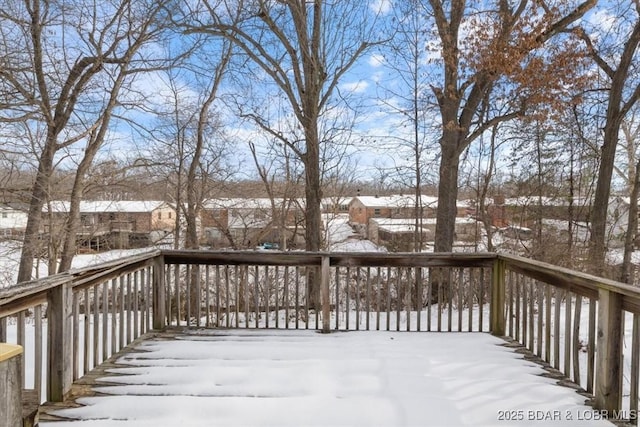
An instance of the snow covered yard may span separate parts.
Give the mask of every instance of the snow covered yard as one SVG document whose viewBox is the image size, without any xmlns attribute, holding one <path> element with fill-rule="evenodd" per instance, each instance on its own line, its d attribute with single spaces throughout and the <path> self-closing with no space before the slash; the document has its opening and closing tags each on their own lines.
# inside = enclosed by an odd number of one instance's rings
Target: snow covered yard
<svg viewBox="0 0 640 427">
<path fill-rule="evenodd" d="M 556 425 L 595 426 L 611 425 L 584 403 L 585 398 L 568 388 L 556 385 L 555 381 L 541 376 L 542 368 L 501 345 L 504 341 L 483 333 L 345 332 L 323 335 L 313 331 L 237 330 L 196 330 L 180 334 L 173 341 L 159 338 L 142 342 L 137 348 L 142 351 L 128 353 L 118 360 L 118 366 L 106 380 L 113 384 L 93 387 L 105 396 L 80 398 L 82 407 L 58 410 L 53 413 L 75 420 L 71 422 L 40 422 L 44 426 L 289 426 L 401 426 L 524 425 L 545 426 Z"/>
</svg>

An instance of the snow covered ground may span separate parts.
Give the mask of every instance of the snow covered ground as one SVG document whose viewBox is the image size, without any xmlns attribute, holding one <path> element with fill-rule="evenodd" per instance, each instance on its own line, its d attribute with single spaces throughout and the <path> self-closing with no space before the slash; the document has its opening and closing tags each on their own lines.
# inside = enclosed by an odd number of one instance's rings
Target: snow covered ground
<svg viewBox="0 0 640 427">
<path fill-rule="evenodd" d="M 329 250 L 341 252 L 354 252 L 387 251 L 383 248 L 380 248 L 368 240 L 364 240 L 356 236 L 348 222 L 348 215 L 341 214 L 325 216 L 324 220 L 327 233 L 326 237 Z M 11 286 L 16 283 L 22 243 L 14 241 L 0 241 L 0 288 Z M 90 254 L 79 254 L 74 257 L 72 268 L 80 268 L 105 262 L 156 249 L 156 247 L 147 247 L 147 248 L 124 250 L 115 250 Z M 34 275 L 38 277 L 44 277 L 48 275 L 46 260 L 37 260 L 34 269 Z"/>
<path fill-rule="evenodd" d="M 11 286 L 16 283 L 19 263 L 21 250 L 21 244 L 13 241 L 0 242 L 0 288 Z M 154 250 L 154 246 L 145 248 L 125 250 L 115 250 L 91 254 L 79 254 L 75 256 L 72 264 L 72 268 L 80 268 L 122 258 L 126 256 Z M 46 277 L 48 274 L 46 261 L 41 260 L 33 267 L 39 277 Z"/>
<path fill-rule="evenodd" d="M 143 342 L 139 347 L 142 352 L 130 353 L 119 359 L 118 377 L 108 377 L 115 384 L 96 388 L 106 396 L 82 398 L 82 407 L 55 411 L 57 415 L 68 417 L 74 421 L 40 423 L 46 427 L 118 426 L 374 426 L 454 426 L 551 425 L 600 426 L 611 425 L 584 403 L 585 398 L 568 388 L 556 385 L 555 381 L 541 376 L 542 369 L 501 345 L 502 341 L 487 334 L 464 334 L 353 332 L 323 335 L 310 331 L 238 331 L 195 331 L 174 341 L 156 340 Z"/>
</svg>

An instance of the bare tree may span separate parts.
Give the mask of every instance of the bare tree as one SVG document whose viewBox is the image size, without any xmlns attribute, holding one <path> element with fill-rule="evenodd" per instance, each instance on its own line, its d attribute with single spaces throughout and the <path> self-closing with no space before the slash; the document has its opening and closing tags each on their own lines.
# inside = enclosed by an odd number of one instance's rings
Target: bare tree
<svg viewBox="0 0 640 427">
<path fill-rule="evenodd" d="M 625 283 L 634 284 L 633 269 L 631 259 L 638 233 L 638 198 L 640 194 L 640 176 L 637 172 L 640 168 L 640 160 L 638 160 L 635 166 L 635 172 L 633 176 L 633 180 L 630 195 L 630 202 L 627 221 L 627 230 L 625 234 L 624 249 L 620 280 Z"/>
<path fill-rule="evenodd" d="M 391 115 L 396 117 L 389 136 L 384 137 L 389 143 L 387 149 L 393 151 L 393 169 L 401 186 L 413 188 L 414 198 L 414 222 L 413 250 L 417 252 L 422 251 L 423 237 L 423 225 L 424 207 L 422 203 L 422 192 L 423 182 L 427 176 L 427 171 L 432 170 L 429 162 L 435 162 L 435 156 L 429 156 L 435 143 L 432 137 L 435 125 L 426 104 L 429 90 L 426 70 L 428 62 L 428 53 L 425 47 L 428 41 L 428 28 L 429 22 L 424 19 L 427 9 L 425 2 L 418 0 L 405 0 L 399 2 L 394 10 L 394 17 L 398 24 L 393 38 L 388 45 L 383 46 L 380 52 L 382 65 L 390 71 L 389 81 L 381 81 L 382 96 L 381 100 Z"/>
<path fill-rule="evenodd" d="M 463 1 L 428 0 L 435 24 L 441 57 L 438 74 L 440 81 L 431 85 L 439 110 L 442 128 L 440 139 L 441 156 L 440 161 L 435 252 L 450 252 L 453 244 L 460 157 L 466 148 L 484 132 L 496 124 L 523 115 L 532 104 L 551 101 L 548 89 L 552 87 L 559 88 L 575 79 L 574 64 L 566 61 L 576 49 L 567 39 L 552 51 L 544 51 L 545 44 L 566 30 L 596 4 L 595 0 L 577 3 L 569 1 L 559 2 L 552 8 L 543 3 L 523 1 L 514 4 L 504 1 L 489 2 L 493 9 L 479 10 Z M 501 100 L 510 99 L 514 108 L 504 114 L 485 118 L 479 113 L 501 85 L 504 90 Z"/>
<path fill-rule="evenodd" d="M 640 159 L 638 155 L 638 146 L 640 142 L 637 137 L 640 135 L 640 127 L 637 123 L 633 123 L 633 116 L 621 124 L 622 133 L 624 137 L 621 143 L 626 154 L 627 166 L 627 175 L 622 178 L 626 181 L 627 192 L 629 195 L 629 208 L 627 214 L 627 226 L 625 231 L 623 259 L 621 267 L 620 280 L 625 283 L 633 284 L 634 280 L 633 273 L 632 255 L 638 236 L 638 198 L 640 194 Z"/>
<path fill-rule="evenodd" d="M 615 37 L 600 37 L 600 44 L 595 43 L 584 28 L 576 31 L 584 41 L 591 57 L 608 80 L 608 90 L 607 107 L 599 169 L 591 220 L 591 230 L 589 252 L 589 264 L 593 273 L 603 275 L 605 267 L 607 215 L 608 211 L 610 191 L 621 124 L 640 97 L 640 85 L 637 80 L 636 62 L 640 43 L 640 3 L 636 1 L 617 3 L 620 23 L 616 26 Z"/>
<path fill-rule="evenodd" d="M 504 142 L 499 140 L 499 126 L 496 124 L 491 130 L 488 152 L 488 157 L 487 164 L 483 173 L 481 159 L 484 158 L 484 144 L 480 145 L 479 161 L 477 174 L 477 188 L 476 192 L 477 206 L 477 218 L 483 225 L 485 231 L 487 242 L 486 250 L 492 252 L 495 250 L 493 242 L 493 233 L 494 225 L 492 220 L 497 210 L 502 208 L 498 203 L 494 203 L 492 207 L 494 211 L 494 215 L 490 214 L 487 204 L 492 182 L 496 171 L 496 153 L 498 149 Z M 481 236 L 476 235 L 476 247 L 477 248 Z"/>
<path fill-rule="evenodd" d="M 219 58 L 215 64 L 210 64 L 213 72 L 210 83 L 204 92 L 204 98 L 200 103 L 197 120 L 197 126 L 195 136 L 195 144 L 193 154 L 189 161 L 187 179 L 186 239 L 185 244 L 186 248 L 198 248 L 200 243 L 197 228 L 197 219 L 202 209 L 203 197 L 203 183 L 207 182 L 207 168 L 203 168 L 203 153 L 207 148 L 207 139 L 212 138 L 216 126 L 219 122 L 211 119 L 212 106 L 217 99 L 220 88 L 233 52 L 231 43 L 225 39 L 222 43 L 219 53 L 208 59 Z M 222 147 L 218 146 L 216 150 L 219 154 L 218 159 L 222 158 Z"/>
<path fill-rule="evenodd" d="M 251 115 L 257 125 L 273 137 L 286 144 L 305 166 L 305 230 L 306 250 L 319 251 L 321 244 L 321 213 L 320 206 L 322 197 L 320 161 L 322 143 L 331 143 L 320 139 L 320 125 L 323 115 L 331 105 L 335 105 L 338 84 L 345 74 L 373 43 L 369 39 L 376 36 L 375 28 L 367 17 L 374 15 L 366 2 L 356 1 L 329 2 L 322 0 L 287 0 L 275 2 L 265 0 L 239 1 L 218 1 L 201 0 L 198 4 L 199 8 L 190 10 L 187 19 L 187 32 L 211 34 L 229 39 L 256 65 L 265 73 L 288 101 L 290 109 L 303 134 L 303 138 L 292 140 L 272 126 L 258 115 Z M 317 295 L 316 281 L 311 278 L 311 295 Z M 241 17 L 236 23 L 231 17 Z"/>
<path fill-rule="evenodd" d="M 373 29 L 366 22 L 364 17 L 371 15 L 367 5 L 360 2 L 337 2 L 290 0 L 279 2 L 259 1 L 248 2 L 242 1 L 214 5 L 207 1 L 201 2 L 210 12 L 207 22 L 192 13 L 188 31 L 207 33 L 227 38 L 232 41 L 256 64 L 268 75 L 288 100 L 292 111 L 304 132 L 304 139 L 300 141 L 290 140 L 257 118 L 266 131 L 282 141 L 301 159 L 305 166 L 306 216 L 306 244 L 308 250 L 317 251 L 320 244 L 320 149 L 319 124 L 324 110 L 335 100 L 333 95 L 340 80 L 372 43 L 366 40 L 372 35 L 366 31 Z M 224 13 L 225 8 L 233 10 L 243 10 L 243 16 L 237 25 L 229 22 Z"/>
<path fill-rule="evenodd" d="M 63 229 L 64 240 L 58 272 L 66 271 L 71 268 L 71 264 L 76 251 L 76 234 L 80 221 L 80 204 L 83 199 L 87 176 L 99 151 L 104 144 L 124 85 L 131 81 L 136 74 L 140 74 L 150 68 L 155 70 L 157 65 L 149 62 L 142 51 L 144 47 L 159 40 L 159 36 L 165 31 L 166 18 L 162 16 L 164 12 L 165 2 L 160 1 L 147 4 L 139 3 L 125 3 L 121 5 L 123 9 L 123 19 L 112 29 L 128 40 L 122 44 L 113 68 L 105 67 L 109 79 L 107 85 L 104 89 L 106 101 L 90 132 L 86 137 L 86 142 L 81 159 L 78 165 L 70 198 L 69 214 Z"/>
<path fill-rule="evenodd" d="M 271 204 L 271 211 L 269 215 L 269 220 L 264 229 L 263 234 L 269 233 L 271 228 L 276 228 L 279 241 L 280 250 L 287 250 L 291 236 L 292 244 L 296 236 L 295 226 L 292 234 L 288 226 L 293 221 L 292 225 L 297 226 L 295 213 L 300 209 L 299 196 L 300 180 L 302 176 L 297 167 L 295 156 L 290 151 L 286 145 L 276 143 L 267 145 L 268 152 L 261 155 L 254 143 L 250 141 L 250 150 L 259 175 Z"/>
<path fill-rule="evenodd" d="M 113 108 L 112 90 L 122 84 L 116 77 L 124 64 L 131 61 L 139 51 L 141 43 L 146 42 L 162 20 L 160 16 L 165 13 L 164 2 L 123 0 L 106 4 L 95 0 L 71 4 L 67 2 L 35 0 L 21 1 L 7 1 L 0 12 L 0 25 L 5 43 L 0 48 L 6 52 L 9 48 L 8 34 L 12 34 L 11 44 L 20 46 L 21 54 L 9 56 L 9 60 L 0 70 L 0 79 L 5 87 L 18 98 L 17 104 L 28 106 L 29 130 L 42 125 L 43 137 L 34 143 L 38 167 L 30 198 L 30 205 L 18 277 L 18 282 L 31 279 L 42 220 L 42 209 L 49 197 L 50 182 L 57 155 L 81 140 L 99 141 L 104 117 L 105 109 Z"/>
<path fill-rule="evenodd" d="M 151 175 L 165 181 L 166 191 L 163 197 L 168 197 L 176 206 L 177 214 L 174 241 L 174 247 L 199 248 L 198 219 L 203 202 L 212 189 L 212 181 L 222 182 L 226 180 L 227 169 L 226 165 L 227 143 L 215 106 L 219 89 L 231 56 L 229 43 L 219 51 L 208 50 L 206 56 L 177 68 L 168 69 L 163 75 L 164 90 L 162 96 L 165 101 L 155 107 L 156 122 L 147 137 L 153 140 L 151 149 L 142 152 L 140 160 Z M 185 232 L 184 240 L 182 236 L 183 227 Z M 201 74 L 201 70 L 206 70 L 206 74 Z M 196 68 L 194 62 L 200 63 Z"/>
</svg>

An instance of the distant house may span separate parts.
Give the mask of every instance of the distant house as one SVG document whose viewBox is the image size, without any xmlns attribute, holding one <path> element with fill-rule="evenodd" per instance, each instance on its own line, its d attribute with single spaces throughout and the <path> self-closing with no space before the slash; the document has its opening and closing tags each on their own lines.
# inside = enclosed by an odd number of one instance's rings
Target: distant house
<svg viewBox="0 0 640 427">
<path fill-rule="evenodd" d="M 248 247 L 255 247 L 261 244 L 285 243 L 285 247 L 304 245 L 304 202 L 298 200 L 277 198 L 273 200 L 266 198 L 243 199 L 239 198 L 229 198 L 227 199 L 210 199 L 204 203 L 202 215 L 203 243 L 216 247 L 234 246 L 239 248 Z"/>
<path fill-rule="evenodd" d="M 349 204 L 349 219 L 352 224 L 360 224 L 366 226 L 371 218 L 415 218 L 415 197 L 411 195 L 394 195 L 390 196 L 358 196 L 353 198 Z M 437 204 L 437 198 L 428 196 L 422 196 L 421 200 L 422 204 L 422 218 L 434 217 Z"/>
<path fill-rule="evenodd" d="M 4 236 L 7 237 L 23 235 L 26 227 L 28 215 L 28 206 L 23 204 L 13 203 L 2 203 L 0 206 L 0 237 Z"/>
<path fill-rule="evenodd" d="M 387 247 L 390 251 L 409 251 L 413 250 L 415 232 L 416 228 L 415 219 L 371 218 L 369 224 L 369 239 L 378 245 Z M 480 236 L 480 226 L 474 218 L 456 218 L 455 225 L 455 239 L 454 246 L 464 243 L 474 242 L 478 240 Z M 434 242 L 435 232 L 436 218 L 426 218 L 420 221 L 420 233 L 422 246 L 429 242 Z"/>
<path fill-rule="evenodd" d="M 383 219 L 399 220 L 395 226 L 396 234 L 400 232 L 398 224 L 406 224 L 410 229 L 415 226 L 416 211 L 415 206 L 415 195 L 393 195 L 384 197 L 372 196 L 360 196 L 353 198 L 349 204 L 349 219 L 351 224 L 356 230 L 375 242 L 377 238 L 375 234 L 375 223 L 372 227 L 372 220 Z M 433 222 L 433 234 L 435 231 L 435 219 L 438 202 L 437 197 L 421 196 L 423 227 L 427 229 L 426 224 Z M 457 202 L 456 218 L 467 218 L 470 214 L 469 204 L 465 202 Z M 423 234 L 425 241 L 433 241 L 433 236 L 430 230 Z M 413 236 L 413 231 L 407 230 L 403 232 L 406 236 Z M 399 239 L 396 235 L 393 239 Z M 432 219 L 434 221 L 426 221 Z"/>
<path fill-rule="evenodd" d="M 369 222 L 368 231 L 368 239 L 377 245 L 382 246 L 393 252 L 412 251 L 414 248 L 414 240 L 416 227 L 414 219 L 371 218 Z M 436 222 L 434 219 L 423 219 L 423 227 L 419 229 L 422 246 L 426 243 L 433 240 L 434 235 L 433 231 L 424 226 L 426 221 Z"/>
<path fill-rule="evenodd" d="M 608 208 L 608 220 L 606 232 L 607 234 L 607 238 L 613 246 L 617 243 L 619 245 L 623 244 L 628 230 L 629 214 L 630 203 L 631 201 L 629 197 L 613 196 L 615 197 L 610 198 Z M 636 237 L 635 245 L 640 247 L 640 237 Z M 640 224 L 640 213 L 639 215 L 639 226 Z"/>
<path fill-rule="evenodd" d="M 349 197 L 344 197 L 338 196 L 336 197 L 331 197 L 323 198 L 321 202 L 321 209 L 322 213 L 327 214 L 344 214 L 349 212 L 349 203 L 352 199 Z"/>
<path fill-rule="evenodd" d="M 176 222 L 176 211 L 171 205 L 162 201 L 82 201 L 80 205 L 80 226 L 76 233 L 78 240 L 79 246 L 97 250 L 106 249 L 120 249 L 146 246 L 174 230 Z M 65 201 L 54 201 L 44 208 L 46 213 L 51 208 L 51 221 L 45 221 L 43 233 L 57 233 L 69 214 L 70 203 Z"/>
<path fill-rule="evenodd" d="M 529 196 L 510 198 L 497 196 L 484 200 L 485 212 L 491 224 L 498 229 L 511 226 L 529 228 L 534 228 L 537 222 L 550 221 L 572 221 L 576 223 L 587 223 L 592 208 L 590 199 L 575 197 L 571 200 L 565 197 Z M 480 213 L 476 211 L 478 207 L 477 201 L 470 200 L 468 205 L 473 206 L 473 216 L 481 219 Z"/>
<path fill-rule="evenodd" d="M 588 222 L 592 204 L 589 199 L 575 197 L 571 200 L 565 197 L 550 197 L 526 196 L 528 197 L 508 198 L 504 200 L 504 217 L 509 225 L 532 228 L 539 219 L 566 221 L 571 220 L 575 222 Z"/>
<path fill-rule="evenodd" d="M 475 199 L 466 200 L 465 202 L 468 207 L 467 211 L 469 216 L 476 218 L 480 221 L 487 220 L 491 226 L 498 228 L 502 228 L 509 225 L 509 220 L 507 217 L 507 210 L 505 204 L 505 198 L 502 196 L 496 196 L 492 198 L 486 198 L 484 202 L 484 216 L 480 210 L 480 205 L 479 200 Z"/>
</svg>

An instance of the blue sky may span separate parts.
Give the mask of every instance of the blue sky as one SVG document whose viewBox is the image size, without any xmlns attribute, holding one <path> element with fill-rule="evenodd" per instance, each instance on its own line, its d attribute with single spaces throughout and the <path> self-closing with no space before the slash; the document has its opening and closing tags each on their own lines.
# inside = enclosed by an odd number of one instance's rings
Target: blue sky
<svg viewBox="0 0 640 427">
<path fill-rule="evenodd" d="M 359 178 L 376 178 L 396 173 L 406 165 L 413 163 L 412 154 L 402 142 L 411 136 L 411 128 L 402 112 L 403 102 L 398 93 L 407 91 L 407 87 L 391 67 L 393 52 L 387 48 L 374 47 L 364 54 L 348 73 L 343 76 L 335 94 L 348 99 L 349 109 L 342 103 L 324 113 L 331 123 L 353 124 L 353 132 L 340 132 L 333 136 L 334 140 L 347 144 L 346 151 L 351 155 L 348 168 L 357 167 Z M 144 150 L 153 142 L 132 127 L 132 123 L 152 128 L 157 121 L 150 112 L 157 105 L 166 109 L 169 98 L 168 77 L 164 72 L 154 72 L 137 76 L 134 86 L 137 93 L 131 93 L 131 99 L 145 95 L 145 112 L 139 109 L 126 111 L 128 121 L 114 120 L 102 157 L 136 156 L 139 150 Z M 270 80 L 261 72 L 249 76 L 255 84 L 250 87 L 240 84 L 248 79 L 249 75 L 235 75 L 236 81 L 229 80 L 222 93 L 228 96 L 237 90 L 242 90 L 236 99 L 253 100 L 254 106 L 272 117 L 274 125 L 284 132 L 296 127 L 285 98 L 266 83 Z M 270 140 L 248 122 L 239 120 L 229 106 L 221 103 L 215 107 L 220 114 L 220 121 L 234 146 L 232 154 L 234 165 L 241 163 L 240 171 L 243 177 L 254 175 L 254 167 L 248 151 L 248 141 L 255 142 L 263 153 L 267 151 L 263 146 Z M 424 104 L 433 107 L 434 102 L 429 83 L 438 82 L 438 43 L 428 39 L 430 33 L 425 31 L 420 61 L 422 85 L 420 97 Z M 423 162 L 430 176 L 437 174 L 439 119 L 436 109 L 425 109 L 423 142 L 425 149 Z M 602 41 L 621 33 L 611 29 L 629 26 L 629 23 L 611 18 L 616 9 L 602 7 L 589 14 L 584 22 Z M 378 16 L 376 31 L 369 34 L 373 40 L 384 38 L 384 23 L 388 23 L 398 12 L 391 0 L 373 0 L 368 3 L 370 17 Z M 194 76 L 187 73 L 178 73 L 177 82 L 186 103 L 197 103 L 199 92 Z M 159 56 L 164 55 L 168 47 L 153 44 L 147 51 Z M 173 39 L 168 48 L 176 50 L 184 35 Z M 473 145 L 469 163 L 478 165 L 473 153 L 479 152 L 479 147 Z M 243 65 L 245 72 L 250 67 Z M 79 144 L 74 150 L 81 149 Z"/>
</svg>

